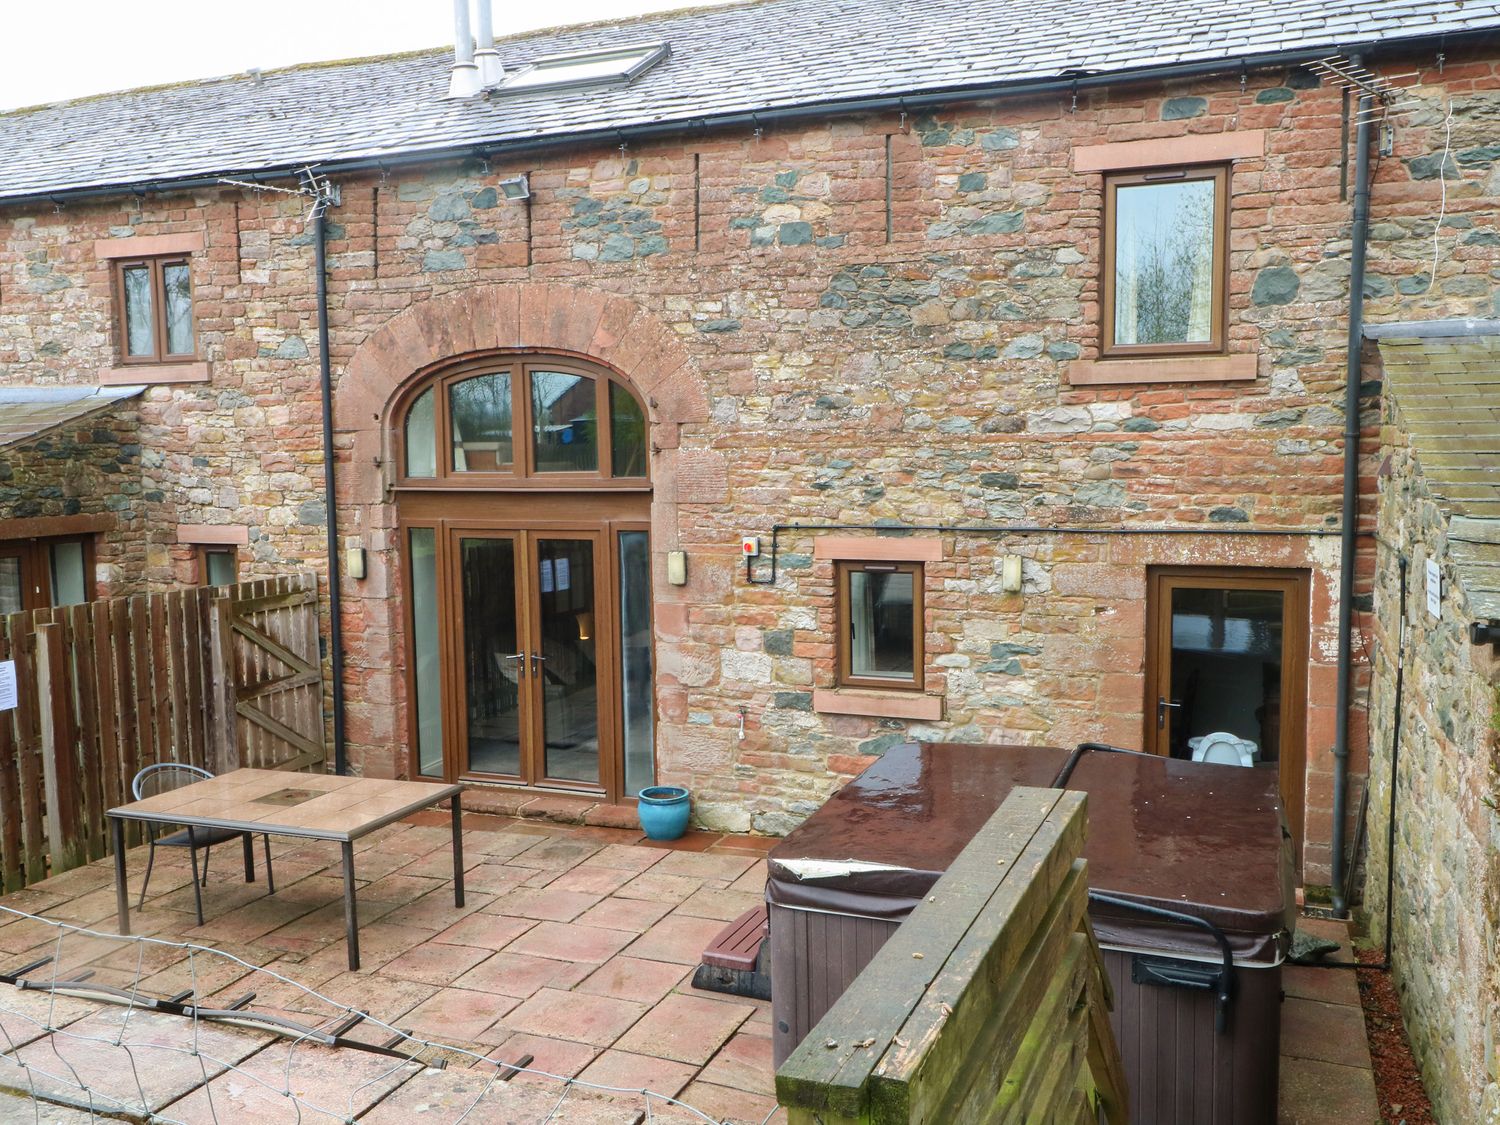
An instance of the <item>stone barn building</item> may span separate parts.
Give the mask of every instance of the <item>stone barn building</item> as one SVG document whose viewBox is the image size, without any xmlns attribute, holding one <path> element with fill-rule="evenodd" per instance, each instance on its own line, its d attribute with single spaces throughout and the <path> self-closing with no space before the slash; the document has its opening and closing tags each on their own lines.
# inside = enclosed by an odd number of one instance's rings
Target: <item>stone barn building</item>
<svg viewBox="0 0 1500 1125">
<path fill-rule="evenodd" d="M 703 825 L 782 834 L 885 747 L 910 738 L 1068 745 L 1089 739 L 1186 758 L 1221 731 L 1255 767 L 1278 771 L 1305 883 L 1345 893 L 1345 840 L 1364 791 L 1381 387 L 1373 344 L 1360 374 L 1359 323 L 1497 315 L 1500 8 L 1454 0 L 1041 7 L 1007 0 L 762 0 L 504 39 L 471 75 L 445 51 L 249 74 L 16 111 L 0 117 L 0 361 L 0 594 L 6 608 L 313 567 L 323 572 L 338 761 L 370 776 L 466 778 L 474 806 L 615 821 L 653 780 L 689 785 Z M 1342 87 L 1314 64 L 1338 53 L 1356 79 Z"/>
</svg>

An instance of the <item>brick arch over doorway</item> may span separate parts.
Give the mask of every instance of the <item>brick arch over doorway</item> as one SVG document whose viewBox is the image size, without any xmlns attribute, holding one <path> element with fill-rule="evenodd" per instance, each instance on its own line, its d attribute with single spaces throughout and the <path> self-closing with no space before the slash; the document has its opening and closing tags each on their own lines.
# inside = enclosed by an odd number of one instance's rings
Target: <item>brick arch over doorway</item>
<svg viewBox="0 0 1500 1125">
<path fill-rule="evenodd" d="M 359 344 L 335 385 L 334 422 L 338 443 L 339 530 L 343 546 L 363 545 L 368 553 L 367 578 L 344 583 L 342 605 L 346 641 L 347 735 L 351 765 L 368 776 L 398 776 L 406 773 L 406 705 L 404 634 L 396 513 L 387 471 L 389 410 L 402 391 L 434 370 L 469 356 L 501 352 L 562 353 L 608 366 L 628 380 L 645 401 L 650 422 L 652 497 L 652 550 L 658 556 L 678 545 L 678 505 L 723 502 L 725 470 L 722 455 L 712 450 L 680 450 L 681 427 L 709 419 L 703 375 L 677 335 L 650 312 L 627 298 L 579 286 L 539 283 L 477 285 L 425 300 L 399 313 Z M 666 586 L 658 564 L 652 594 L 659 608 L 694 596 L 694 588 Z M 658 623 L 658 656 L 671 639 L 662 636 Z"/>
</svg>

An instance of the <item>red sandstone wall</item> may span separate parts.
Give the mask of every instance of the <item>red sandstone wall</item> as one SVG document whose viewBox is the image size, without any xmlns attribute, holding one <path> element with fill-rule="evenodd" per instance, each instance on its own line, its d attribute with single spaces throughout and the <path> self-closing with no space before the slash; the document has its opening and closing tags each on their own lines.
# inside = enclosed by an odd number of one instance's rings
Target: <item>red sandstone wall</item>
<svg viewBox="0 0 1500 1125">
<path fill-rule="evenodd" d="M 1339 96 L 1281 71 L 1211 82 L 1065 96 L 956 107 L 929 117 L 868 117 L 629 149 L 559 150 L 533 163 L 452 166 L 344 181 L 330 248 L 334 364 L 341 403 L 381 404 L 414 370 L 402 357 L 475 347 L 475 330 L 414 321 L 421 348 L 375 343 L 402 310 L 498 285 L 518 292 L 513 319 L 478 335 L 520 347 L 581 338 L 638 384 L 658 386 L 655 550 L 687 549 L 692 581 L 681 590 L 657 583 L 659 759 L 664 778 L 693 785 L 701 814 L 724 827 L 786 830 L 890 740 L 912 736 L 1066 743 L 1085 738 L 1140 744 L 1146 566 L 1191 563 L 1304 567 L 1312 572 L 1307 863 L 1313 878 L 1327 865 L 1338 556 L 1332 541 L 1303 539 L 945 538 L 945 558 L 928 569 L 928 690 L 944 696 L 945 718 L 930 724 L 812 712 L 810 691 L 831 682 L 831 564 L 811 561 L 811 536 L 790 536 L 775 590 L 744 583 L 737 538 L 779 522 L 939 522 L 1335 526 L 1338 520 L 1349 204 L 1339 199 Z M 171 545 L 176 523 L 236 523 L 250 528 L 245 576 L 324 564 L 311 247 L 298 201 L 228 189 L 0 215 L 0 378 L 12 382 L 92 382 L 115 362 L 106 268 L 93 256 L 92 239 L 203 230 L 194 280 L 208 382 L 151 388 L 139 409 L 149 550 L 140 580 L 156 585 L 180 578 Z M 1068 387 L 1067 365 L 1097 348 L 1101 176 L 1071 170 L 1076 145 L 1266 129 L 1266 155 L 1237 163 L 1232 182 L 1229 349 L 1257 357 L 1254 383 Z M 1428 108 L 1405 118 L 1376 178 L 1368 319 L 1494 313 L 1497 162 L 1483 151 L 1500 93 L 1492 63 L 1419 59 Z M 383 502 L 375 409 L 339 437 L 350 503 L 339 517 L 347 536 L 371 549 L 371 578 L 351 585 L 347 616 L 352 760 L 374 774 L 407 770 L 394 508 Z M 1428 285 L 1444 97 L 1457 111 L 1436 290 Z M 998 593 L 1001 545 L 1029 559 L 1024 596 Z M 526 170 L 532 178 L 530 210 L 493 198 L 496 180 Z M 520 283 L 578 287 L 577 300 L 527 296 Z M 1364 724 L 1356 721 L 1354 770 L 1364 771 Z"/>
</svg>

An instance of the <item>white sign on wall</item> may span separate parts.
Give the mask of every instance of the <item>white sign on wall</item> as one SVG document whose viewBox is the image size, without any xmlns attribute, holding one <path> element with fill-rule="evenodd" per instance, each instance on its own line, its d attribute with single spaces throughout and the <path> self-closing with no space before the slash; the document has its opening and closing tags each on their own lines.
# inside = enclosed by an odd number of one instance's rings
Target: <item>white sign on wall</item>
<svg viewBox="0 0 1500 1125">
<path fill-rule="evenodd" d="M 1426 589 L 1426 602 L 1429 613 L 1435 618 L 1441 616 L 1441 589 L 1442 585 L 1441 572 L 1437 562 L 1430 558 L 1425 561 Z"/>
<path fill-rule="evenodd" d="M 18 705 L 16 667 L 15 660 L 0 661 L 0 711 L 15 709 Z"/>
</svg>

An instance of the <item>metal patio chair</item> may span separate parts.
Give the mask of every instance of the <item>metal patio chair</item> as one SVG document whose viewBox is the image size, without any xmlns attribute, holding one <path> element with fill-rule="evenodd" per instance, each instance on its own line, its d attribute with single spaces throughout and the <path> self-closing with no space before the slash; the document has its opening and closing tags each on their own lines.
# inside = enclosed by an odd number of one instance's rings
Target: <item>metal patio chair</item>
<svg viewBox="0 0 1500 1125">
<path fill-rule="evenodd" d="M 187 847 L 192 865 L 196 915 L 199 926 L 203 925 L 201 889 L 207 885 L 208 864 L 211 846 L 239 837 L 242 841 L 246 883 L 255 881 L 252 833 L 223 828 L 205 829 L 183 828 L 158 838 L 158 825 L 147 822 L 148 862 L 137 908 L 143 908 L 157 847 Z M 190 764 L 168 762 L 150 765 L 140 770 L 132 780 L 132 794 L 137 801 L 215 776 L 210 771 Z M 275 894 L 269 836 L 264 834 L 264 844 L 268 893 Z M 201 875 L 199 871 L 198 854 L 200 848 L 204 854 Z"/>
</svg>

